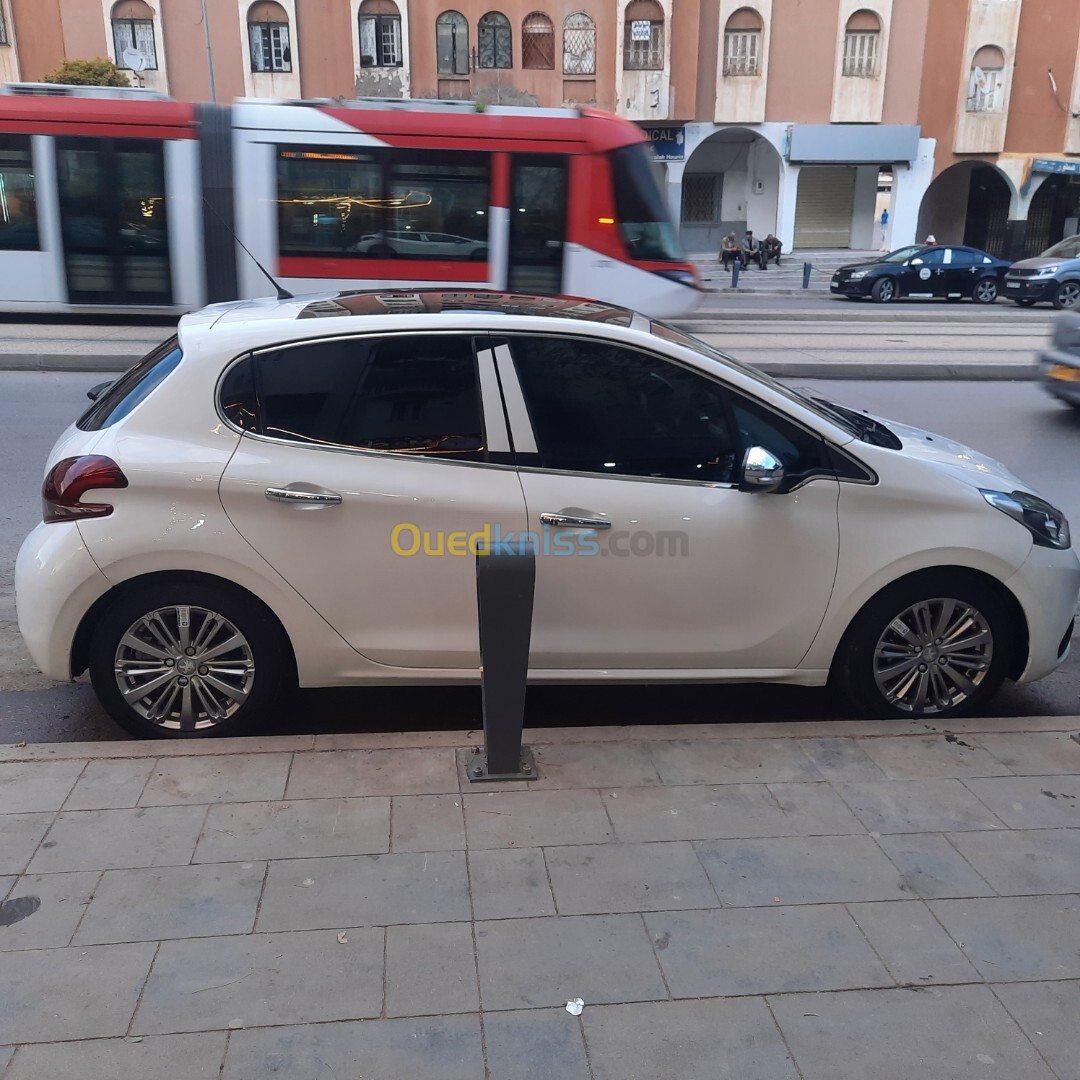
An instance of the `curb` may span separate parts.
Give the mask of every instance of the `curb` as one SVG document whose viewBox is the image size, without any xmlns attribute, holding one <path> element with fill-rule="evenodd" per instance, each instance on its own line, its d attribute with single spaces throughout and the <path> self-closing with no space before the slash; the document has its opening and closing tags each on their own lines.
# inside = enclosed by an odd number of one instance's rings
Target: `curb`
<svg viewBox="0 0 1080 1080">
<path fill-rule="evenodd" d="M 131 354 L 105 353 L 91 355 L 64 353 L 27 353 L 0 355 L 0 371 L 79 372 L 95 373 L 100 372 L 123 372 L 132 366 L 144 353 Z"/>
</svg>

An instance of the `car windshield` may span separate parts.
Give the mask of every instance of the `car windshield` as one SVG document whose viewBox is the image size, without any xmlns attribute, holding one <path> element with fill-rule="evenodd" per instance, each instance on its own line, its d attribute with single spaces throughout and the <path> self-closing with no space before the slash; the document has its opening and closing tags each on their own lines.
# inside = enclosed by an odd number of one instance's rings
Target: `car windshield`
<svg viewBox="0 0 1080 1080">
<path fill-rule="evenodd" d="M 1068 258 L 1070 259 L 1080 257 L 1080 235 L 1076 235 L 1065 239 L 1051 247 L 1042 253 L 1042 257 L 1059 258 Z"/>
<path fill-rule="evenodd" d="M 880 261 L 891 263 L 902 263 L 914 256 L 923 250 L 923 246 L 910 246 L 898 249 L 882 257 Z"/>
</svg>

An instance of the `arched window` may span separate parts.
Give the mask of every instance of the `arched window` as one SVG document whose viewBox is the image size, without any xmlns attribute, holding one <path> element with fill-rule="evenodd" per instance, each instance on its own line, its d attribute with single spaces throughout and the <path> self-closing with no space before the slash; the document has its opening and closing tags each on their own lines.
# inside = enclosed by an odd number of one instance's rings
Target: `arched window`
<svg viewBox="0 0 1080 1080">
<path fill-rule="evenodd" d="M 403 60 L 401 19 L 398 7 L 393 0 L 363 0 L 359 8 L 358 18 L 361 67 L 401 67 Z"/>
<path fill-rule="evenodd" d="M 727 21 L 724 32 L 724 49 L 723 72 L 724 77 L 743 76 L 756 76 L 762 73 L 761 47 L 763 34 L 763 22 L 759 13 L 752 8 L 744 7 L 734 11 Z"/>
<path fill-rule="evenodd" d="M 260 0 L 248 9 L 248 25 L 251 71 L 258 73 L 283 73 L 292 71 L 290 33 L 288 16 L 284 8 L 272 0 Z"/>
<path fill-rule="evenodd" d="M 506 16 L 499 12 L 488 12 L 479 18 L 478 25 L 477 67 L 482 68 L 490 68 L 507 69 L 512 68 L 512 39 L 510 23 Z"/>
<path fill-rule="evenodd" d="M 995 46 L 988 45 L 980 48 L 974 56 L 970 73 L 967 103 L 967 112 L 983 112 L 1000 111 L 1003 104 L 1005 58 L 1001 49 Z"/>
<path fill-rule="evenodd" d="M 655 0 L 634 0 L 626 6 L 624 21 L 624 70 L 661 70 L 664 65 L 664 14 L 661 5 Z"/>
<path fill-rule="evenodd" d="M 467 19 L 458 11 L 445 11 L 438 16 L 436 22 L 437 70 L 440 75 L 469 75 L 469 33 Z"/>
<path fill-rule="evenodd" d="M 587 13 L 577 12 L 567 16 L 564 22 L 563 31 L 564 52 L 563 63 L 564 73 L 568 75 L 596 75 L 596 26 L 594 21 Z"/>
<path fill-rule="evenodd" d="M 853 13 L 846 23 L 842 72 L 843 76 L 874 78 L 878 76 L 881 28 L 881 24 L 877 14 L 869 10 L 862 9 Z"/>
<path fill-rule="evenodd" d="M 553 70 L 555 53 L 553 23 L 547 15 L 540 12 L 533 12 L 524 19 L 522 26 L 522 67 L 528 69 L 536 69 Z"/>
<path fill-rule="evenodd" d="M 113 6 L 111 13 L 111 26 L 113 37 L 116 67 L 132 71 L 154 70 L 158 68 L 153 18 L 153 13 L 144 0 L 121 0 Z"/>
</svg>

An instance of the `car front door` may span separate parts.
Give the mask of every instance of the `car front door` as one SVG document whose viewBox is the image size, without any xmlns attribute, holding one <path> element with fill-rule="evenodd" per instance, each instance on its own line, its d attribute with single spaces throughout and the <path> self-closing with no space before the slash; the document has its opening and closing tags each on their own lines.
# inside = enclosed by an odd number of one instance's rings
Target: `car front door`
<svg viewBox="0 0 1080 1080">
<path fill-rule="evenodd" d="M 402 667 L 476 668 L 479 662 L 474 549 L 495 525 L 505 532 L 525 528 L 525 509 L 518 476 L 506 459 L 509 446 L 490 351 L 474 352 L 474 337 L 468 333 L 376 335 L 303 343 L 256 354 L 235 365 L 222 384 L 223 408 L 245 431 L 220 483 L 220 497 L 230 520 L 250 544 L 354 649 L 375 662 Z"/>
<path fill-rule="evenodd" d="M 540 335 L 511 337 L 494 349 L 517 450 L 530 527 L 538 544 L 531 666 L 535 669 L 616 671 L 796 668 L 812 642 L 831 594 L 838 557 L 838 481 L 823 471 L 823 442 L 763 405 L 690 368 L 656 354 L 599 340 Z M 802 470 L 816 475 L 787 494 L 750 494 L 737 487 L 742 459 L 748 445 L 764 445 L 784 461 L 794 484 Z"/>
<path fill-rule="evenodd" d="M 944 295 L 944 248 L 930 248 L 910 260 L 904 267 L 900 277 L 900 295 L 916 298 L 930 298 Z"/>
</svg>

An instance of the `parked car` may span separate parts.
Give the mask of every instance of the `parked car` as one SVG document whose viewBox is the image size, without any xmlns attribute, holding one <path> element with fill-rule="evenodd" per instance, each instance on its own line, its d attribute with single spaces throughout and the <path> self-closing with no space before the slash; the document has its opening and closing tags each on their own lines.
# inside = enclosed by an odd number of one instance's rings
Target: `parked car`
<svg viewBox="0 0 1080 1080">
<path fill-rule="evenodd" d="M 350 247 L 352 251 L 379 257 L 449 258 L 479 261 L 487 258 L 487 242 L 447 233 L 416 230 L 390 230 L 383 233 L 365 235 Z"/>
<path fill-rule="evenodd" d="M 1080 410 L 1080 315 L 1069 314 L 1060 316 L 1055 319 L 1050 347 L 1039 353 L 1039 370 L 1042 383 L 1050 394 Z"/>
<path fill-rule="evenodd" d="M 942 437 L 875 418 L 789 388 L 662 322 L 587 300 L 430 290 L 234 302 L 186 315 L 173 337 L 104 389 L 49 454 L 42 492 L 44 517 L 20 548 L 15 575 L 20 629 L 39 668 L 61 681 L 87 670 L 107 711 L 133 734 L 186 737 L 257 725 L 284 687 L 479 680 L 474 554 L 530 532 L 538 549 L 530 676 L 534 682 L 761 681 L 842 687 L 866 715 L 950 717 L 981 706 L 1006 677 L 1029 682 L 1053 671 L 1068 655 L 1080 575 L 1064 515 L 996 462 Z"/>
<path fill-rule="evenodd" d="M 915 245 L 899 249 L 877 259 L 842 267 L 834 273 L 830 287 L 832 293 L 851 299 L 869 297 L 882 304 L 903 297 L 927 299 L 942 298 L 955 301 L 967 297 L 980 304 L 993 303 L 998 297 L 1000 283 L 1010 264 L 976 248 L 954 245 Z"/>
<path fill-rule="evenodd" d="M 1051 302 L 1056 309 L 1070 310 L 1080 308 L 1080 234 L 1065 239 L 1046 250 L 1040 256 L 1019 261 L 1009 268 L 1004 281 L 1004 294 L 1021 306 L 1030 306 L 1040 302 Z"/>
</svg>

